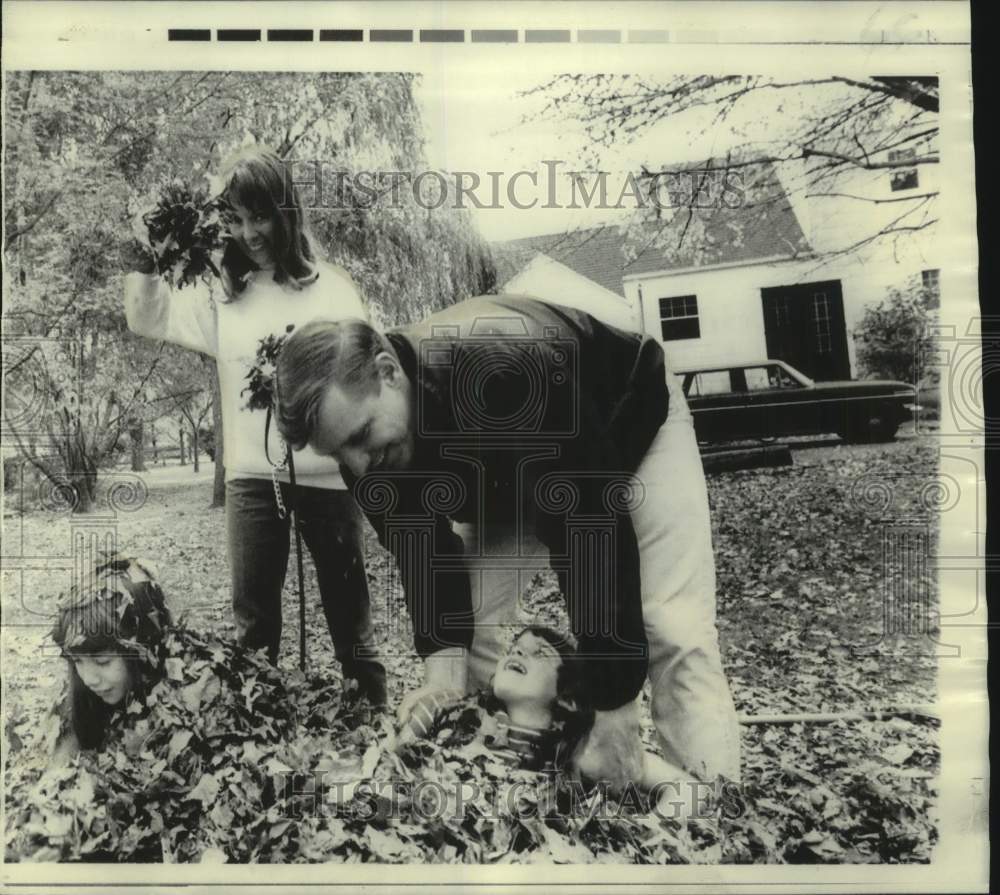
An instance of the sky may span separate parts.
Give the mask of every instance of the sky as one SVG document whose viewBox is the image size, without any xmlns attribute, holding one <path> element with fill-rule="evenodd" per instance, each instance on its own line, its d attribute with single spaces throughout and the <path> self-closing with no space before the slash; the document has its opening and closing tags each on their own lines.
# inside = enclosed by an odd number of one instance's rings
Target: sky
<svg viewBox="0 0 1000 895">
<path fill-rule="evenodd" d="M 474 174 L 480 179 L 472 194 L 484 204 L 503 207 L 475 208 L 471 198 L 467 200 L 477 227 L 487 240 L 498 241 L 618 222 L 628 211 L 590 208 L 578 191 L 575 197 L 577 208 L 543 208 L 547 204 L 570 205 L 574 200 L 569 172 L 574 171 L 585 142 L 581 127 L 559 121 L 521 120 L 540 111 L 542 103 L 537 97 L 521 97 L 517 94 L 539 84 L 539 74 L 492 68 L 474 76 L 441 70 L 425 71 L 414 91 L 424 119 L 429 166 L 452 172 L 471 172 L 461 181 L 471 188 Z M 703 136 L 698 133 L 706 121 L 690 116 L 689 125 L 671 124 L 668 131 L 662 126 L 637 143 L 619 147 L 605 156 L 602 166 L 607 172 L 609 204 L 614 205 L 622 196 L 628 172 L 637 170 L 640 162 L 655 165 L 698 158 L 724 151 L 733 140 L 729 131 L 710 127 Z M 760 102 L 749 104 L 732 126 L 739 127 L 761 118 Z M 529 175 L 514 176 L 520 171 L 536 172 L 537 188 Z M 626 190 L 622 205 L 635 208 Z M 531 209 L 515 208 L 511 200 L 524 205 L 536 203 Z M 500 172 L 491 179 L 488 172 Z M 591 178 L 588 189 L 595 187 Z M 494 188 L 499 201 L 493 199 Z"/>
</svg>

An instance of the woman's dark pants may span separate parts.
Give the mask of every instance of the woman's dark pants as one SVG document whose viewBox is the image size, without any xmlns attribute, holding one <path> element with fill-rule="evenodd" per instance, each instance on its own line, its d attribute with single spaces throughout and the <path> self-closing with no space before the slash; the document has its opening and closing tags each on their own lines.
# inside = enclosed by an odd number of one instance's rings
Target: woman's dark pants
<svg viewBox="0 0 1000 895">
<path fill-rule="evenodd" d="M 302 537 L 315 564 L 321 601 L 337 659 L 341 662 L 344 678 L 358 680 L 358 695 L 366 696 L 373 704 L 384 705 L 386 700 L 385 667 L 378 661 L 364 561 L 362 515 L 349 491 L 297 486 L 295 490 Z M 279 518 L 272 481 L 263 479 L 237 479 L 226 482 L 226 519 L 233 592 L 233 604 L 238 641 L 249 649 L 266 648 L 271 663 L 277 660 L 282 624 L 281 597 L 290 553 L 290 517 Z M 281 484 L 282 497 L 286 507 L 292 506 L 292 486 Z"/>
</svg>

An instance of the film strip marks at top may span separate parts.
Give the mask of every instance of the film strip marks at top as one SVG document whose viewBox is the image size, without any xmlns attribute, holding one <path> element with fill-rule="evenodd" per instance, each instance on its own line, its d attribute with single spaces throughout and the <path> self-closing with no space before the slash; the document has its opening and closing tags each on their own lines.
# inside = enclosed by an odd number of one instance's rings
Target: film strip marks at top
<svg viewBox="0 0 1000 895">
<path fill-rule="evenodd" d="M 765 40 L 755 39 L 752 32 L 709 29 L 652 29 L 492 28 L 488 29 L 352 28 L 327 29 L 295 28 L 266 29 L 252 28 L 214 28 L 214 39 L 219 42 L 326 42 L 349 43 L 492 44 L 730 44 L 788 43 L 905 45 L 910 44 L 946 44 L 952 41 L 942 40 L 929 29 L 865 29 L 853 40 Z M 173 42 L 212 42 L 213 28 L 169 28 L 166 34 L 167 40 Z"/>
</svg>

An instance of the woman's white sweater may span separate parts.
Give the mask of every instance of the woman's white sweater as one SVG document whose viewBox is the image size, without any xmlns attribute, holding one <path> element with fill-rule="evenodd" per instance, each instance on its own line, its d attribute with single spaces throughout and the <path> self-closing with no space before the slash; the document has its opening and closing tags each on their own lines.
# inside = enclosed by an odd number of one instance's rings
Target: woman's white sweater
<svg viewBox="0 0 1000 895">
<path fill-rule="evenodd" d="M 160 277 L 134 273 L 125 278 L 125 309 L 129 328 L 138 335 L 165 340 L 216 358 L 218 366 L 222 403 L 226 479 L 271 478 L 271 466 L 265 453 L 265 411 L 251 411 L 245 406 L 249 396 L 240 394 L 248 383 L 247 374 L 255 362 L 259 341 L 267 335 L 283 335 L 289 323 L 298 327 L 316 319 L 369 318 L 358 288 L 344 269 L 321 262 L 318 279 L 302 290 L 276 283 L 270 271 L 257 272 L 240 297 L 228 302 L 219 281 L 172 290 Z M 294 454 L 297 484 L 332 489 L 345 489 L 337 462 L 306 448 Z M 272 460 L 279 462 L 284 453 L 272 420 L 268 451 Z M 287 471 L 280 472 L 280 479 L 288 481 Z"/>
</svg>

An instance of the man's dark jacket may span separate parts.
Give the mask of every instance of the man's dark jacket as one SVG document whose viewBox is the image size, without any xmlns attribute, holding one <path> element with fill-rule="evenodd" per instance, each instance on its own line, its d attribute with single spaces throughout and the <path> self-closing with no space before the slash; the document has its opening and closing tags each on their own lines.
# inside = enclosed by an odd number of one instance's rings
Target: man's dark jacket
<svg viewBox="0 0 1000 895">
<path fill-rule="evenodd" d="M 373 471 L 357 479 L 344 467 L 343 475 L 384 544 L 396 557 L 414 630 L 415 648 L 422 657 L 452 644 L 469 647 L 474 633 L 468 567 L 502 568 L 503 560 L 463 557 L 463 545 L 449 521 L 478 523 L 481 537 L 488 538 L 491 525 L 518 525 L 546 545 L 567 601 L 571 624 L 579 644 L 585 695 L 598 710 L 616 708 L 638 695 L 647 671 L 647 647 L 642 618 L 638 547 L 629 511 L 630 500 L 643 499 L 633 476 L 666 416 L 668 402 L 662 349 L 652 337 L 613 328 L 582 312 L 527 297 L 501 295 L 472 298 L 386 334 L 413 386 L 415 445 L 412 466 L 404 472 Z"/>
</svg>

